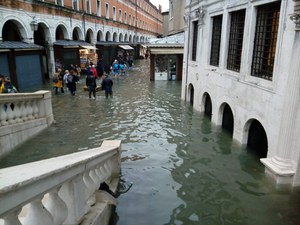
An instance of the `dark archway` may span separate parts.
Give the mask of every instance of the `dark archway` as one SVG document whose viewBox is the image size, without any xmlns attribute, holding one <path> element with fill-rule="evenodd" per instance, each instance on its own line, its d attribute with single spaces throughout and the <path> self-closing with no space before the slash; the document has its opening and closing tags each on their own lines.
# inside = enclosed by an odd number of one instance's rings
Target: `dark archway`
<svg viewBox="0 0 300 225">
<path fill-rule="evenodd" d="M 15 23 L 11 21 L 7 21 L 4 25 L 3 27 L 2 34 L 3 41 L 22 41 L 22 37 L 18 28 Z"/>
<path fill-rule="evenodd" d="M 61 26 L 58 26 L 56 30 L 56 35 L 55 33 L 56 39 L 57 40 L 64 40 L 64 32 Z"/>
<path fill-rule="evenodd" d="M 255 120 L 253 120 L 249 128 L 248 139 L 247 146 L 249 150 L 255 152 L 260 158 L 264 158 L 267 156 L 268 148 L 268 142 L 266 133 L 263 127 L 259 121 Z"/>
<path fill-rule="evenodd" d="M 229 105 L 227 103 L 224 107 L 223 114 L 222 124 L 222 128 L 223 128 L 228 131 L 232 136 L 234 128 L 234 123 L 233 114 L 231 109 Z"/>
<path fill-rule="evenodd" d="M 72 35 L 72 39 L 75 40 L 80 40 L 80 38 L 77 30 L 75 29 L 74 28 Z"/>
<path fill-rule="evenodd" d="M 209 94 L 206 93 L 205 96 L 204 113 L 211 121 L 212 113 L 212 104 L 211 99 L 209 95 Z"/>
<path fill-rule="evenodd" d="M 46 37 L 45 32 L 42 26 L 40 25 L 39 24 L 38 29 L 37 31 L 34 31 L 34 43 L 38 45 L 43 46 L 45 47 L 46 45 Z"/>
<path fill-rule="evenodd" d="M 194 101 L 194 88 L 192 84 L 189 85 L 190 95 L 190 104 L 193 105 Z"/>
</svg>

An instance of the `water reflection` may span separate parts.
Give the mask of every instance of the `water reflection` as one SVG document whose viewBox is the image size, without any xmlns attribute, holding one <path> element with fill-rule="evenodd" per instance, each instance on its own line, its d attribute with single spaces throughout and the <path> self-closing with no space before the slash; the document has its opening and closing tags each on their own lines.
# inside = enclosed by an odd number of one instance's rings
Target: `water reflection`
<svg viewBox="0 0 300 225">
<path fill-rule="evenodd" d="M 218 225 L 222 224 L 247 225 L 295 225 L 300 223 L 299 207 L 300 203 L 300 192 L 296 191 L 292 194 L 275 191 L 274 186 L 264 177 L 264 169 L 255 156 L 250 154 L 241 146 L 233 141 L 229 134 L 216 127 L 205 117 L 180 100 L 181 82 L 150 82 L 148 74 L 149 65 L 143 61 L 136 62 L 135 69 L 128 73 L 128 77 L 121 79 L 114 79 L 114 99 L 106 99 L 102 93 L 96 100 L 89 100 L 87 94 L 82 91 L 83 80 L 78 86 L 78 92 L 75 98 L 68 94 L 53 96 L 53 107 L 56 123 L 48 129 L 18 148 L 9 156 L 0 161 L 2 167 L 84 150 L 98 146 L 106 139 L 122 139 L 122 191 L 112 224 L 123 225 L 163 225 L 183 224 L 188 225 Z"/>
</svg>

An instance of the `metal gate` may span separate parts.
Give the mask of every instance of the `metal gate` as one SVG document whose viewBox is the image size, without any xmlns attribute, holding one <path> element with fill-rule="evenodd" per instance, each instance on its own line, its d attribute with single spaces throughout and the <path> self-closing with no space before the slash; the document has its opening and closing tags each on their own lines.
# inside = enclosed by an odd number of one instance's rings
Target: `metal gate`
<svg viewBox="0 0 300 225">
<path fill-rule="evenodd" d="M 0 74 L 6 77 L 10 77 L 10 74 L 8 60 L 8 56 L 6 55 L 0 55 Z"/>
<path fill-rule="evenodd" d="M 19 91 L 23 92 L 26 91 L 36 91 L 40 88 L 43 83 L 40 55 L 25 55 L 23 56 L 16 56 L 16 70 L 18 83 Z"/>
</svg>

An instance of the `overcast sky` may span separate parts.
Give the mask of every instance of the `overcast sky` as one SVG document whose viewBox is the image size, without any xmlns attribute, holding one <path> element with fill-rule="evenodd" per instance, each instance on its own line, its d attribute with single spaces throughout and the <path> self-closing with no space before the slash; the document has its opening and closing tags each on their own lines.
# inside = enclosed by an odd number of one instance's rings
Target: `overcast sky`
<svg viewBox="0 0 300 225">
<path fill-rule="evenodd" d="M 153 5 L 157 6 L 158 9 L 158 5 L 161 5 L 162 6 L 162 10 L 163 12 L 169 9 L 169 0 L 150 0 L 151 3 L 153 3 Z"/>
</svg>

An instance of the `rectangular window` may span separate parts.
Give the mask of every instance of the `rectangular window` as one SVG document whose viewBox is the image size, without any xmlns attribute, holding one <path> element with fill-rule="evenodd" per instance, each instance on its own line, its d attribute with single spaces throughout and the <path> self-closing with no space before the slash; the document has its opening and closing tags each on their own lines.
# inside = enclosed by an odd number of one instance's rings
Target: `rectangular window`
<svg viewBox="0 0 300 225">
<path fill-rule="evenodd" d="M 116 9 L 117 8 L 113 7 L 113 20 L 116 20 Z"/>
<path fill-rule="evenodd" d="M 119 21 L 122 22 L 122 10 L 120 8 L 119 13 Z"/>
<path fill-rule="evenodd" d="M 133 24 L 132 23 L 131 20 L 131 15 L 129 15 L 128 22 L 129 20 L 129 25 Z"/>
<path fill-rule="evenodd" d="M 97 16 L 101 16 L 101 1 L 99 0 L 97 0 L 97 5 L 96 3 L 97 11 Z"/>
<path fill-rule="evenodd" d="M 245 10 L 239 10 L 241 11 L 232 12 L 231 15 L 230 35 L 229 38 L 228 54 L 227 61 L 227 69 L 232 70 L 238 72 L 240 71 L 242 53 L 243 37 L 244 32 L 245 16 Z"/>
<path fill-rule="evenodd" d="M 63 0 L 57 0 L 56 3 L 57 5 L 64 6 L 64 4 Z"/>
<path fill-rule="evenodd" d="M 109 6 L 106 2 L 105 7 L 105 17 L 108 18 L 109 18 Z"/>
<path fill-rule="evenodd" d="M 92 14 L 91 13 L 90 0 L 86 0 L 86 11 L 88 14 Z"/>
<path fill-rule="evenodd" d="M 75 10 L 79 10 L 78 4 L 78 0 L 73 0 L 72 3 L 73 9 Z"/>
<path fill-rule="evenodd" d="M 127 13 L 125 11 L 124 16 L 124 22 L 126 25 L 127 21 Z"/>
<path fill-rule="evenodd" d="M 192 60 L 195 61 L 196 61 L 197 47 L 198 30 L 198 21 L 199 20 L 193 22 L 193 35 L 192 50 Z"/>
<path fill-rule="evenodd" d="M 269 80 L 272 80 L 274 63 L 276 47 L 277 38 L 279 21 L 280 11 L 280 2 L 276 2 L 264 5 L 257 7 L 257 16 L 255 36 L 253 54 L 251 75 L 254 76 Z"/>
<path fill-rule="evenodd" d="M 210 61 L 210 65 L 217 66 L 219 66 L 220 44 L 221 42 L 222 21 L 222 15 L 218 16 L 213 17 L 213 26 L 212 35 L 211 52 Z"/>
</svg>

